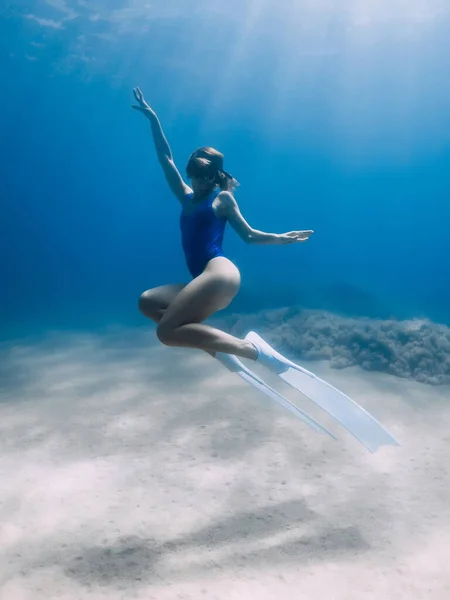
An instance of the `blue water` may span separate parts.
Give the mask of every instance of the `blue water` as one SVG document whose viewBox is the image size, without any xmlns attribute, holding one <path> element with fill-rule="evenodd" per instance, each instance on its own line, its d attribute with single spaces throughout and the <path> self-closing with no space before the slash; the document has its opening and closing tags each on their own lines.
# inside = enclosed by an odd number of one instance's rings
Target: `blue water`
<svg viewBox="0 0 450 600">
<path fill-rule="evenodd" d="M 49 0 L 11 3 L 0 10 L 0 37 L 2 92 L 0 99 L 1 162 L 1 265 L 0 328 L 2 339 L 55 329 L 99 329 L 111 323 L 147 326 L 137 308 L 137 296 L 149 287 L 188 279 L 178 231 L 179 206 L 168 190 L 157 163 L 147 122 L 131 109 L 133 87 L 139 85 L 160 118 L 181 172 L 192 149 L 211 144 L 225 154 L 225 167 L 242 183 L 235 195 L 246 219 L 257 229 L 274 232 L 313 228 L 316 233 L 310 242 L 293 246 L 247 246 L 229 228 L 224 248 L 241 270 L 243 286 L 230 310 L 248 312 L 262 308 L 298 305 L 354 316 L 407 318 L 422 317 L 450 325 L 450 150 L 449 9 L 439 2 L 414 0 L 407 9 L 401 1 L 356 3 L 308 2 L 251 0 L 171 2 Z"/>
</svg>

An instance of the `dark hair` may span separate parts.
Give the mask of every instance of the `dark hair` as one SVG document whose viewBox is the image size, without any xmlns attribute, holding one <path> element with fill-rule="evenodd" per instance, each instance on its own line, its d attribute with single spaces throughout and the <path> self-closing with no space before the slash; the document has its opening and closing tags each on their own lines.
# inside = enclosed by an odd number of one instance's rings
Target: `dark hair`
<svg viewBox="0 0 450 600">
<path fill-rule="evenodd" d="M 206 178 L 210 179 L 214 177 L 213 183 L 219 186 L 222 190 L 229 191 L 233 191 L 239 184 L 237 180 L 229 173 L 223 169 L 223 163 L 224 155 L 213 148 L 209 147 L 201 147 L 194 151 L 190 157 L 186 169 L 186 173 L 188 177 L 193 177 Z"/>
</svg>

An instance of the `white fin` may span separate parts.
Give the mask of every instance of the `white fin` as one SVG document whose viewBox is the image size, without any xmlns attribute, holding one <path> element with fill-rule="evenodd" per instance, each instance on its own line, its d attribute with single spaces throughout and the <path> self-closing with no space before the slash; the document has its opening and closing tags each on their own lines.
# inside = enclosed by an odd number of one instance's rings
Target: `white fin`
<svg viewBox="0 0 450 600">
<path fill-rule="evenodd" d="M 336 436 L 323 426 L 268 385 L 259 377 L 244 365 L 236 356 L 223 353 L 216 353 L 215 357 L 231 371 L 235 373 L 254 387 L 269 397 L 299 418 L 313 429 L 321 433 L 326 433 L 336 440 Z"/>
<path fill-rule="evenodd" d="M 321 379 L 309 371 L 287 359 L 275 350 L 256 333 L 252 331 L 248 333 L 245 339 L 253 343 L 257 348 L 260 354 L 258 358 L 262 364 L 276 374 L 292 387 L 300 392 L 323 409 L 345 428 L 371 452 L 375 452 L 382 446 L 387 445 L 400 446 L 399 442 L 371 415 L 363 408 L 345 394 L 327 382 Z"/>
</svg>

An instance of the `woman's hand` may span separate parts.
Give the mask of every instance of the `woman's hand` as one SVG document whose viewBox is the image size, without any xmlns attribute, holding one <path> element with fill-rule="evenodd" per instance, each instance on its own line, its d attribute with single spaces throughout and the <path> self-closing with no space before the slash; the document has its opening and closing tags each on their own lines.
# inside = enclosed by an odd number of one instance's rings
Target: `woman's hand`
<svg viewBox="0 0 450 600">
<path fill-rule="evenodd" d="M 314 232 L 313 230 L 302 230 L 298 231 L 293 231 L 283 234 L 278 234 L 279 243 L 286 244 L 300 242 L 304 242 L 308 240 L 312 236 Z"/>
<path fill-rule="evenodd" d="M 151 108 L 145 100 L 142 92 L 139 87 L 133 88 L 133 93 L 135 98 L 138 103 L 137 105 L 132 105 L 132 108 L 141 112 L 144 116 L 149 117 L 155 116 L 155 112 Z"/>
</svg>

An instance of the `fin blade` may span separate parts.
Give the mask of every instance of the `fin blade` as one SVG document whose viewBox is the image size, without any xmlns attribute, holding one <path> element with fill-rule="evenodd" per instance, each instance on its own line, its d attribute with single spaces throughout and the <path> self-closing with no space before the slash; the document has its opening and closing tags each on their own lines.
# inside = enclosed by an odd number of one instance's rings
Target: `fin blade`
<svg viewBox="0 0 450 600">
<path fill-rule="evenodd" d="M 259 382 L 257 378 L 256 379 L 243 372 L 236 373 L 242 378 L 290 412 L 302 420 L 306 424 L 319 433 L 326 433 L 334 439 L 337 439 L 335 435 L 331 433 L 328 429 L 311 417 L 304 411 L 299 408 L 277 392 L 272 388 L 263 382 Z"/>
<path fill-rule="evenodd" d="M 258 360 L 267 368 L 287 383 L 319 406 L 335 419 L 369 450 L 374 452 L 384 445 L 400 445 L 398 441 L 369 413 L 345 394 L 313 373 L 293 362 L 278 352 L 254 331 L 251 331 L 244 337 L 255 345 L 259 352 Z"/>
<path fill-rule="evenodd" d="M 320 433 L 325 433 L 337 441 L 336 436 L 324 426 L 310 416 L 304 411 L 291 402 L 271 387 L 262 379 L 243 364 L 233 355 L 226 355 L 217 353 L 215 357 L 221 361 L 229 370 L 235 373 L 244 380 L 300 419 L 311 428 Z"/>
<path fill-rule="evenodd" d="M 300 392 L 320 407 L 337 421 L 370 451 L 375 452 L 382 446 L 387 445 L 400 446 L 399 442 L 366 410 L 345 394 L 327 382 L 307 371 L 290 368 L 278 376 L 295 389 Z"/>
</svg>

